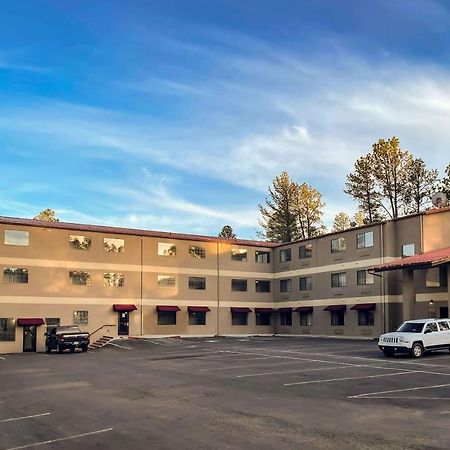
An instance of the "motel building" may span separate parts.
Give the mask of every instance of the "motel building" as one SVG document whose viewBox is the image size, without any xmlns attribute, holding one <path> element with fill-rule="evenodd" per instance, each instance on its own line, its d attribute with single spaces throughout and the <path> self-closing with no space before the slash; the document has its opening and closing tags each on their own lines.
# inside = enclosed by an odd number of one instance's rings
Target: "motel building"
<svg viewBox="0 0 450 450">
<path fill-rule="evenodd" d="M 2 274 L 0 286 L 0 353 L 44 351 L 46 327 L 75 324 L 91 334 L 91 342 L 122 336 L 190 336 L 289 335 L 377 337 L 382 333 L 396 329 L 405 319 L 429 317 L 448 317 L 450 301 L 450 208 L 441 208 L 397 219 L 355 228 L 306 240 L 281 244 L 248 240 L 226 240 L 214 237 L 4 217 L 0 217 L 0 259 Z"/>
</svg>

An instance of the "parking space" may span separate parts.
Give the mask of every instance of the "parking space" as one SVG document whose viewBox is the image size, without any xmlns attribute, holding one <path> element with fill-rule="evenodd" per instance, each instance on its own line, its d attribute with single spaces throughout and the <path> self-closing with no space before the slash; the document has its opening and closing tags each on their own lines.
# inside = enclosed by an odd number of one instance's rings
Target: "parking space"
<svg viewBox="0 0 450 450">
<path fill-rule="evenodd" d="M 260 337 L 256 338 L 140 339 L 118 340 L 100 350 L 74 354 L 4 355 L 0 363 L 0 450 L 26 448 L 153 448 L 157 449 L 184 448 L 264 449 L 303 448 L 447 448 L 450 407 L 450 353 L 438 352 L 417 360 L 406 357 L 387 358 L 379 352 L 375 342 L 337 339 Z"/>
</svg>

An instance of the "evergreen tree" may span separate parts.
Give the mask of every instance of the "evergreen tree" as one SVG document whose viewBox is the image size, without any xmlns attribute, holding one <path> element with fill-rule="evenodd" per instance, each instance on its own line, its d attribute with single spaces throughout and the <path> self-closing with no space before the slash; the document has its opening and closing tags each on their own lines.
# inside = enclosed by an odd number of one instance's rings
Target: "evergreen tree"
<svg viewBox="0 0 450 450">
<path fill-rule="evenodd" d="M 322 201 L 322 194 L 316 189 L 305 183 L 299 184 L 301 185 L 296 184 L 296 197 L 295 210 L 301 239 L 305 239 L 317 236 L 323 234 L 324 228 L 321 219 L 323 215 L 323 208 L 325 205 Z"/>
<path fill-rule="evenodd" d="M 439 190 L 443 192 L 447 197 L 447 204 L 449 204 L 450 200 L 450 164 L 448 164 L 445 170 L 445 172 L 446 176 L 441 180 L 441 182 Z M 442 205 L 445 206 L 447 205 Z"/>
<path fill-rule="evenodd" d="M 350 228 L 351 226 L 350 221 L 350 217 L 344 212 L 340 212 L 335 215 L 335 216 L 333 224 L 333 228 L 332 231 L 334 232 L 343 231 Z"/>
<path fill-rule="evenodd" d="M 229 225 L 224 225 L 222 229 L 218 236 L 219 237 L 226 239 L 236 239 L 236 236 L 233 230 L 233 228 Z"/>
<path fill-rule="evenodd" d="M 59 222 L 59 220 L 56 216 L 56 215 L 55 211 L 49 208 L 47 208 L 39 213 L 38 215 L 34 217 L 34 220 L 46 221 L 53 222 Z"/>
</svg>

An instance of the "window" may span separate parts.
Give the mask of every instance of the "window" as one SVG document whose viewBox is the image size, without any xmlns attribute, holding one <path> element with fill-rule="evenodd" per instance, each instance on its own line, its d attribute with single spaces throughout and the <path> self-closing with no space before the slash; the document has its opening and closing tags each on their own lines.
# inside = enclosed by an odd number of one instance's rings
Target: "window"
<svg viewBox="0 0 450 450">
<path fill-rule="evenodd" d="M 69 238 L 69 243 L 70 247 L 75 249 L 82 250 L 87 250 L 91 248 L 91 244 L 92 244 L 91 238 L 86 236 L 80 235 L 70 235 Z"/>
<path fill-rule="evenodd" d="M 267 293 L 271 291 L 271 284 L 270 280 L 255 280 L 255 291 L 259 293 Z"/>
<path fill-rule="evenodd" d="M 344 326 L 345 324 L 345 311 L 332 311 L 330 312 L 331 316 L 331 325 L 334 326 Z"/>
<path fill-rule="evenodd" d="M 337 238 L 331 240 L 331 253 L 336 253 L 341 252 L 346 250 L 346 242 L 345 238 Z"/>
<path fill-rule="evenodd" d="M 271 313 L 269 312 L 256 312 L 256 325 L 264 326 L 268 326 L 271 325 Z"/>
<path fill-rule="evenodd" d="M 300 325 L 303 326 L 312 326 L 313 324 L 313 313 L 311 312 L 300 312 Z"/>
<path fill-rule="evenodd" d="M 189 289 L 200 290 L 205 290 L 206 288 L 206 277 L 189 277 L 188 284 L 189 282 Z"/>
<path fill-rule="evenodd" d="M 91 275 L 89 272 L 79 271 L 69 271 L 69 276 L 73 285 L 90 285 L 91 283 Z"/>
<path fill-rule="evenodd" d="M 430 268 L 426 270 L 426 287 L 430 287 L 432 288 L 436 287 L 440 287 L 440 272 L 439 267 L 433 267 L 435 268 Z"/>
<path fill-rule="evenodd" d="M 29 244 L 29 233 L 25 231 L 9 230 L 5 230 L 4 235 L 4 244 L 8 245 L 21 246 L 28 246 Z"/>
<path fill-rule="evenodd" d="M 176 311 L 158 311 L 158 325 L 176 325 Z"/>
<path fill-rule="evenodd" d="M 374 324 L 374 311 L 370 310 L 359 310 L 358 313 L 358 326 L 373 326 Z"/>
<path fill-rule="evenodd" d="M 280 262 L 283 263 L 291 261 L 291 248 L 287 249 L 280 250 Z"/>
<path fill-rule="evenodd" d="M 362 234 L 357 234 L 356 238 L 357 242 L 357 248 L 359 249 L 364 248 L 373 247 L 373 233 L 374 232 L 370 231 L 369 232 L 361 233 Z"/>
<path fill-rule="evenodd" d="M 246 262 L 247 260 L 247 250 L 245 249 L 232 249 L 231 254 L 231 259 L 234 261 Z"/>
<path fill-rule="evenodd" d="M 105 251 L 113 253 L 120 253 L 124 252 L 124 246 L 125 244 L 123 239 L 108 238 L 104 238 L 104 247 Z"/>
<path fill-rule="evenodd" d="M 109 287 L 123 287 L 124 283 L 124 275 L 119 273 L 104 273 L 104 286 Z"/>
<path fill-rule="evenodd" d="M 165 275 L 158 275 L 157 278 L 157 283 L 158 287 L 163 288 L 172 288 L 176 286 L 176 280 L 175 276 Z"/>
<path fill-rule="evenodd" d="M 280 312 L 280 324 L 283 326 L 292 326 L 292 312 Z"/>
<path fill-rule="evenodd" d="M 206 325 L 206 312 L 198 312 L 190 311 L 188 312 L 189 316 L 189 325 Z"/>
<path fill-rule="evenodd" d="M 312 244 L 307 244 L 305 245 L 301 245 L 299 248 L 299 258 L 302 259 L 308 258 L 312 257 Z"/>
<path fill-rule="evenodd" d="M 22 268 L 4 268 L 3 275 L 3 279 L 4 283 L 13 283 L 24 284 L 28 283 L 28 269 Z"/>
<path fill-rule="evenodd" d="M 231 313 L 232 317 L 232 325 L 247 325 L 248 323 L 248 313 L 246 312 L 233 312 Z"/>
<path fill-rule="evenodd" d="M 440 331 L 449 331 L 450 329 L 449 323 L 446 321 L 440 321 L 439 323 L 438 321 Z"/>
<path fill-rule="evenodd" d="M 366 270 L 357 270 L 357 285 L 370 285 L 374 284 L 374 275 Z"/>
<path fill-rule="evenodd" d="M 55 327 L 60 326 L 60 318 L 45 318 L 46 330 L 48 332 L 49 332 L 51 328 Z"/>
<path fill-rule="evenodd" d="M 300 291 L 308 291 L 312 289 L 312 277 L 310 276 L 306 276 L 308 277 L 300 277 L 299 282 L 299 287 Z"/>
<path fill-rule="evenodd" d="M 283 279 L 281 280 L 280 281 L 280 292 L 291 292 L 292 284 L 292 280 L 290 279 Z"/>
<path fill-rule="evenodd" d="M 158 243 L 158 255 L 161 256 L 176 256 L 176 245 L 172 243 Z"/>
<path fill-rule="evenodd" d="M 0 318 L 0 341 L 15 341 L 15 323 L 16 323 L 14 318 Z"/>
<path fill-rule="evenodd" d="M 190 246 L 189 249 L 189 255 L 195 258 L 200 259 L 204 259 L 206 256 L 206 250 L 204 247 L 194 246 Z"/>
<path fill-rule="evenodd" d="M 339 273 L 335 273 L 331 274 L 331 287 L 346 287 L 346 272 L 343 272 Z"/>
<path fill-rule="evenodd" d="M 266 251 L 255 251 L 255 262 L 258 263 L 270 263 L 270 252 Z"/>
<path fill-rule="evenodd" d="M 89 324 L 88 323 L 88 311 L 74 311 L 73 316 L 73 321 L 75 325 Z"/>
<path fill-rule="evenodd" d="M 243 291 L 241 292 L 247 291 L 247 280 L 245 279 L 232 279 L 231 282 L 231 290 L 234 291 Z"/>
<path fill-rule="evenodd" d="M 428 323 L 426 326 L 424 333 L 429 333 L 438 332 L 438 326 L 436 322 L 430 322 L 432 323 Z"/>
<path fill-rule="evenodd" d="M 415 253 L 415 244 L 411 243 L 413 244 L 408 244 L 402 245 L 402 258 L 405 257 L 413 256 Z"/>
</svg>

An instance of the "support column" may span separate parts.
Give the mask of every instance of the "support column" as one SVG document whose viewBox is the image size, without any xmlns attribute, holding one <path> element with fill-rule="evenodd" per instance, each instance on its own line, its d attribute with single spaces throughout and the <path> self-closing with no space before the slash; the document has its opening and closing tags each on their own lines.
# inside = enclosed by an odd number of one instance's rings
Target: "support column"
<svg viewBox="0 0 450 450">
<path fill-rule="evenodd" d="M 450 264 L 447 264 L 447 299 L 448 315 L 450 318 Z"/>
<path fill-rule="evenodd" d="M 403 269 L 403 287 L 402 291 L 403 303 L 403 321 L 414 319 L 416 293 L 414 281 L 414 270 Z"/>
</svg>

